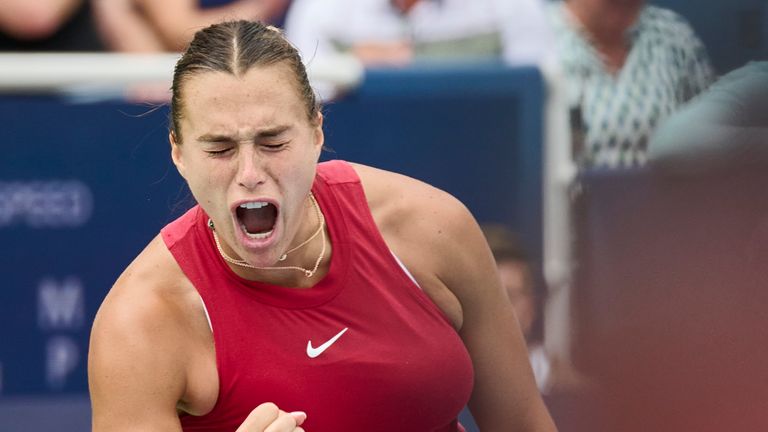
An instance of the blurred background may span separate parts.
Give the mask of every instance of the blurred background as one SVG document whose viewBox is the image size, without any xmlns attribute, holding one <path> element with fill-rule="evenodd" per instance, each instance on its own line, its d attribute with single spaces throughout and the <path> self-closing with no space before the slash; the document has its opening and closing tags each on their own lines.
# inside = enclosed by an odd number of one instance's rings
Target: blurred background
<svg viewBox="0 0 768 432">
<path fill-rule="evenodd" d="M 190 207 L 193 201 L 169 158 L 167 99 L 174 62 L 197 29 L 225 19 L 262 19 L 280 28 L 302 53 L 314 87 L 325 102 L 326 159 L 345 159 L 403 173 L 440 187 L 461 199 L 484 227 L 528 340 L 537 381 L 560 431 L 768 431 L 768 355 L 764 335 L 768 328 L 768 179 L 768 4 L 763 0 L 565 0 L 217 0 L 1 0 L 0 15 L 0 276 L 0 431 L 90 430 L 87 372 L 88 333 L 97 308 L 121 271 L 159 230 Z M 461 414 L 469 432 L 475 430 L 469 412 Z"/>
</svg>

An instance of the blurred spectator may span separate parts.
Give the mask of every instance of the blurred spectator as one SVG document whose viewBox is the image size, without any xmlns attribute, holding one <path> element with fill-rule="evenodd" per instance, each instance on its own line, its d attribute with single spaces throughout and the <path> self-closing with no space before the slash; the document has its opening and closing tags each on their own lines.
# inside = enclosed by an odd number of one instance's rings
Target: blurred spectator
<svg viewBox="0 0 768 432">
<path fill-rule="evenodd" d="M 750 63 L 723 76 L 715 84 L 661 124 L 649 143 L 649 161 L 652 166 L 670 174 L 688 174 L 707 173 L 731 169 L 740 170 L 749 166 L 765 167 L 768 163 L 768 61 Z"/>
<path fill-rule="evenodd" d="M 546 294 L 540 285 L 536 283 L 528 256 L 514 233 L 504 226 L 496 224 L 483 224 L 482 229 L 494 256 L 502 283 L 514 308 L 522 331 L 528 344 L 529 356 L 538 387 L 544 395 L 552 391 L 557 391 L 575 389 L 583 384 L 582 379 L 563 361 L 548 354 L 545 350 L 543 340 L 543 312 L 546 299 Z"/>
<path fill-rule="evenodd" d="M 307 63 L 316 57 L 352 53 L 368 65 L 404 65 L 416 58 L 431 58 L 454 59 L 502 58 L 510 64 L 538 64 L 554 52 L 553 41 L 540 0 L 294 0 L 286 19 L 286 35 L 299 49 Z"/>
<path fill-rule="evenodd" d="M 94 9 L 97 22 L 106 44 L 111 50 L 125 52 L 148 52 L 181 51 L 190 41 L 194 33 L 201 28 L 224 20 L 243 19 L 273 22 L 280 20 L 289 4 L 290 0 L 243 0 L 229 1 L 163 0 L 94 0 Z"/>
<path fill-rule="evenodd" d="M 568 0 L 551 4 L 549 10 L 555 33 L 558 53 L 569 88 L 572 111 L 571 120 L 576 137 L 583 136 L 584 140 L 574 139 L 574 156 L 581 167 L 620 168 L 638 166 L 646 163 L 646 150 L 648 138 L 659 122 L 688 100 L 706 88 L 713 79 L 713 71 L 704 47 L 685 20 L 672 11 L 648 5 L 642 0 Z"/>
<path fill-rule="evenodd" d="M 103 49 L 92 19 L 89 2 L 82 0 L 3 0 L 0 9 L 0 51 L 99 51 Z"/>
</svg>

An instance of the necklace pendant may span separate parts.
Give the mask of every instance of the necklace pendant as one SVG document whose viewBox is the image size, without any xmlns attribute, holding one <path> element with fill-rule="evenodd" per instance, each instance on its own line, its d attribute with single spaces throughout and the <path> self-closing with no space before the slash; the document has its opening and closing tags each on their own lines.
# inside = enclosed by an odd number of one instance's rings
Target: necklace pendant
<svg viewBox="0 0 768 432">
<path fill-rule="evenodd" d="M 305 275 L 307 278 L 311 278 L 313 276 L 314 272 L 315 271 L 309 270 L 305 270 L 304 269 Z"/>
<path fill-rule="evenodd" d="M 278 261 L 282 262 L 283 261 L 286 259 L 287 259 L 287 254 L 284 254 L 279 257 Z"/>
</svg>

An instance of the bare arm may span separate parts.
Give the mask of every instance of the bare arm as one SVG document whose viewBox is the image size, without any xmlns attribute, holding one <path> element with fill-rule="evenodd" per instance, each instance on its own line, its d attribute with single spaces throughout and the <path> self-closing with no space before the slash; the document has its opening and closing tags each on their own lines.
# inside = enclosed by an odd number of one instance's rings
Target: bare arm
<svg viewBox="0 0 768 432">
<path fill-rule="evenodd" d="M 167 432 L 182 431 L 177 412 L 177 406 L 184 392 L 186 365 L 182 344 L 161 313 L 169 313 L 168 308 L 160 302 L 151 301 L 142 302 L 141 309 L 121 308 L 115 304 L 116 300 L 110 300 L 101 309 L 93 328 L 89 358 L 89 382 L 93 416 L 92 431 L 97 432 L 119 432 L 124 431 Z M 286 413 L 271 403 L 264 403 L 255 408 L 235 432 L 303 432 L 301 425 L 307 417 L 302 412 Z"/>
<path fill-rule="evenodd" d="M 95 20 L 101 36 L 105 44 L 113 51 L 138 53 L 163 52 L 165 48 L 160 36 L 136 7 L 133 0 L 93 0 L 92 5 Z"/>
<path fill-rule="evenodd" d="M 463 323 L 460 334 L 472 358 L 475 371 L 475 385 L 469 407 L 482 431 L 554 431 L 555 427 L 544 405 L 534 379 L 528 358 L 526 345 L 511 303 L 504 294 L 492 255 L 476 222 L 466 209 L 457 203 L 446 202 L 443 211 L 446 215 L 444 227 L 436 228 L 445 231 L 438 240 L 446 254 L 443 256 L 445 264 L 439 272 L 440 277 L 457 297 L 462 305 Z"/>
<path fill-rule="evenodd" d="M 130 280 L 121 279 L 115 286 L 98 313 L 92 330 L 88 366 L 89 384 L 93 415 L 93 432 L 104 432 L 136 430 L 149 431 L 181 431 L 176 408 L 178 402 L 182 397 L 185 385 L 185 357 L 178 329 L 171 315 L 169 305 L 159 298 L 147 296 L 140 298 L 129 292 L 133 289 Z"/>
<path fill-rule="evenodd" d="M 49 36 L 59 29 L 64 22 L 82 5 L 83 0 L 3 0 L 0 10 L 0 29 L 14 37 L 21 39 L 35 40 Z"/>
<path fill-rule="evenodd" d="M 200 377 L 193 384 L 190 378 L 206 358 L 199 350 L 200 344 L 213 348 L 213 341 L 203 314 L 200 298 L 185 279 L 178 279 L 181 272 L 158 236 L 123 274 L 112 289 L 99 310 L 92 329 L 89 355 L 88 370 L 94 432 L 147 431 L 182 431 L 178 415 L 179 411 L 190 411 L 191 399 L 201 400 Z M 264 403 L 254 408 L 235 432 L 303 432 L 301 425 L 306 418 L 305 412 L 286 413 L 271 403 Z M 202 392 L 209 391 L 218 394 L 216 383 L 205 382 Z"/>
<path fill-rule="evenodd" d="M 212 24 L 226 20 L 238 19 L 259 20 L 268 20 L 272 19 L 287 7 L 287 0 L 239 0 L 224 6 L 206 9 L 201 9 L 196 0 L 134 0 L 152 27 L 160 37 L 166 50 L 171 51 L 180 51 L 187 45 L 196 31 Z"/>
<path fill-rule="evenodd" d="M 511 304 L 503 290 L 493 257 L 479 227 L 467 209 L 453 197 L 428 185 L 409 178 L 361 166 L 355 166 L 365 185 L 366 194 L 380 229 L 390 247 L 416 275 L 425 291 L 455 324 L 471 356 L 475 373 L 475 384 L 469 406 L 482 431 L 551 432 L 556 430 L 537 389 L 529 363 L 526 346 Z"/>
</svg>

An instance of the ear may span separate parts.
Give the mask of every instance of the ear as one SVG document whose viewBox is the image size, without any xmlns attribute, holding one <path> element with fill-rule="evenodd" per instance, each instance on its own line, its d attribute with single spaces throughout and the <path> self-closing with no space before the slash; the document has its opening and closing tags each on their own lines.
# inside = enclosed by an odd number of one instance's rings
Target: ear
<svg viewBox="0 0 768 432">
<path fill-rule="evenodd" d="M 323 149 L 324 141 L 323 122 L 324 118 L 321 112 L 318 112 L 314 134 L 315 140 L 314 145 L 318 158 L 322 149 Z"/>
<path fill-rule="evenodd" d="M 186 179 L 185 172 L 185 168 L 184 164 L 182 160 L 182 149 L 180 144 L 174 132 L 170 130 L 169 135 L 169 140 L 171 147 L 171 155 L 173 162 L 181 176 Z"/>
</svg>

